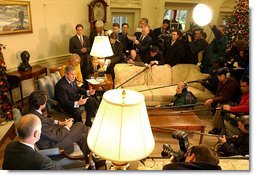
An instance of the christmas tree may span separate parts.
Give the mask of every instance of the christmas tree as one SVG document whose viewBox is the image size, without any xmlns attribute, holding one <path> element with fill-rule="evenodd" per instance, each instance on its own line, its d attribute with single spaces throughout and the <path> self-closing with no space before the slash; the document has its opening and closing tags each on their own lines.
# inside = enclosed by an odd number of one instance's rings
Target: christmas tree
<svg viewBox="0 0 254 175">
<path fill-rule="evenodd" d="M 225 18 L 227 28 L 226 35 L 228 39 L 228 42 L 227 49 L 229 49 L 233 46 L 234 42 L 240 39 L 242 39 L 248 42 L 249 44 L 249 0 L 237 0 L 234 6 L 234 10 L 232 15 Z"/>
<path fill-rule="evenodd" d="M 6 75 L 6 68 L 4 59 L 2 51 L 2 47 L 3 49 L 4 47 L 1 43 L 0 45 L 0 118 L 5 118 L 9 120 L 13 119 L 12 118 L 12 114 L 11 112 L 12 108 L 12 105 L 8 97 L 9 86 Z"/>
</svg>

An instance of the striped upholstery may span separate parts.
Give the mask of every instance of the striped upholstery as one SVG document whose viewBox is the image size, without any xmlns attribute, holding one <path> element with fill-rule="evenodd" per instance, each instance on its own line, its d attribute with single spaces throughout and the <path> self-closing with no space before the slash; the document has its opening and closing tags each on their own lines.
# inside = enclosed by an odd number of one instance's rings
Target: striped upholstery
<svg viewBox="0 0 254 175">
<path fill-rule="evenodd" d="M 60 74 L 58 71 L 54 73 L 52 73 L 49 75 L 42 78 L 38 79 L 38 86 L 39 90 L 44 90 L 48 96 L 48 98 L 54 98 L 54 89 L 55 85 L 61 78 Z"/>
</svg>

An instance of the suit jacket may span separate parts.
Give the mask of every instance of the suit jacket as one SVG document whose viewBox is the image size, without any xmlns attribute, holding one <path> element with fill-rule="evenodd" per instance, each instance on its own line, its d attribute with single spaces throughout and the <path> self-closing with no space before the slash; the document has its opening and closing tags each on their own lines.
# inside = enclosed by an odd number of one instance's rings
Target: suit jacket
<svg viewBox="0 0 254 175">
<path fill-rule="evenodd" d="M 139 44 L 134 46 L 134 49 L 139 51 L 137 52 L 140 56 L 143 62 L 145 62 L 145 57 L 148 52 L 149 54 L 150 47 L 152 44 L 152 38 L 148 35 L 145 36 L 142 40 L 141 42 L 140 40 L 141 34 L 140 37 L 136 40 L 139 40 Z"/>
<path fill-rule="evenodd" d="M 54 170 L 61 169 L 61 168 L 55 165 L 50 158 L 47 157 L 42 155 L 37 151 L 34 150 L 30 147 L 21 143 L 22 142 L 16 141 L 12 141 L 14 142 L 9 143 L 6 148 L 5 151 L 3 166 L 2 168 L 5 170 Z"/>
<path fill-rule="evenodd" d="M 158 65 L 163 65 L 164 63 L 164 59 L 163 54 L 160 50 L 154 57 L 151 57 L 150 52 L 146 55 L 145 60 L 146 62 L 144 63 L 150 64 L 151 61 L 158 61 Z"/>
<path fill-rule="evenodd" d="M 131 51 L 132 45 L 132 41 L 128 39 L 127 35 L 129 34 L 125 35 L 121 33 L 118 34 L 119 38 L 119 41 L 122 43 L 123 47 L 123 53 L 125 54 L 129 52 L 130 49 Z"/>
<path fill-rule="evenodd" d="M 161 27 L 154 29 L 155 41 L 155 45 L 159 46 L 158 45 L 158 37 L 162 34 L 161 31 Z"/>
<path fill-rule="evenodd" d="M 83 47 L 81 44 L 80 40 L 77 35 L 76 35 L 71 38 L 70 37 L 69 46 L 69 52 L 71 53 L 75 53 L 79 55 L 81 59 L 80 65 L 82 65 L 80 66 L 87 65 L 89 63 L 88 54 L 90 51 L 90 45 L 89 40 L 87 36 L 83 35 Z M 86 53 L 82 53 L 81 50 L 83 48 L 87 48 L 87 52 Z"/>
<path fill-rule="evenodd" d="M 112 46 L 112 48 L 114 55 L 106 58 L 111 60 L 110 66 L 113 67 L 116 65 L 114 64 L 120 63 L 123 59 L 123 54 L 122 52 L 123 48 L 122 43 L 116 40 L 115 44 L 110 46 Z"/>
<path fill-rule="evenodd" d="M 177 64 L 182 63 L 182 59 L 183 60 L 185 51 L 183 42 L 179 39 L 178 39 L 173 43 L 175 44 L 171 45 L 171 40 L 168 44 L 167 42 L 167 49 L 165 61 L 165 64 L 169 64 L 171 67 Z"/>
<path fill-rule="evenodd" d="M 81 96 L 80 94 L 87 96 L 86 95 L 86 90 L 80 87 L 79 88 L 75 82 L 74 88 L 73 89 L 70 83 L 66 80 L 65 76 L 59 80 L 55 86 L 55 97 L 56 99 L 64 110 L 68 113 L 70 114 L 74 112 L 75 108 L 74 107 L 74 102 L 79 100 Z"/>
<path fill-rule="evenodd" d="M 54 124 L 54 120 L 50 118 L 46 117 L 35 110 L 31 109 L 29 112 L 33 114 L 34 114 L 40 118 L 42 124 L 42 128 L 40 140 L 35 144 L 41 149 L 46 149 L 56 147 L 55 145 L 59 142 L 66 138 L 67 135 L 69 135 L 70 131 L 66 128 L 65 127 Z"/>
</svg>

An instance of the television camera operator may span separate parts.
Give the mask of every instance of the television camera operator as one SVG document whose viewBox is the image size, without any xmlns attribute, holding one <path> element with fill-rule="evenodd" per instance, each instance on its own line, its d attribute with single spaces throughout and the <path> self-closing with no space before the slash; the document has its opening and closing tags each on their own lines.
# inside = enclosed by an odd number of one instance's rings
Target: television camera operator
<svg viewBox="0 0 254 175">
<path fill-rule="evenodd" d="M 221 170 L 221 167 L 217 164 L 219 164 L 219 159 L 217 153 L 209 148 L 208 146 L 204 145 L 196 145 L 198 146 L 194 146 L 187 150 L 185 154 L 184 153 L 185 161 L 183 162 L 173 162 L 169 164 L 167 164 L 163 166 L 163 170 Z M 172 155 L 170 158 L 170 160 L 174 160 L 174 156 Z"/>
<path fill-rule="evenodd" d="M 183 63 L 188 64 L 196 64 L 200 61 L 198 58 L 198 54 L 205 50 L 208 44 L 206 40 L 202 38 L 203 30 L 203 29 L 191 23 L 190 25 L 190 29 L 187 32 L 183 33 L 182 39 L 185 44 L 185 55 L 183 61 Z M 202 57 L 201 58 L 202 60 Z"/>
</svg>

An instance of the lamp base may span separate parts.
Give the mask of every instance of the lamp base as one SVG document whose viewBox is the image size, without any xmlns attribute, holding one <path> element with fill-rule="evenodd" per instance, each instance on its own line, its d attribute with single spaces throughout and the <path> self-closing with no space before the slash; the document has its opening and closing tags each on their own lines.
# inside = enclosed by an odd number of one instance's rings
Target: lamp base
<svg viewBox="0 0 254 175">
<path fill-rule="evenodd" d="M 127 170 L 128 166 L 129 168 L 129 163 L 128 162 L 108 162 L 108 165 L 110 163 L 111 165 L 109 167 L 110 170 Z"/>
</svg>

